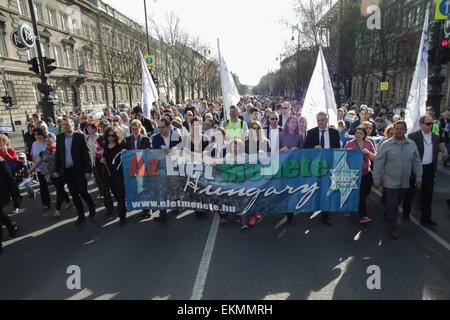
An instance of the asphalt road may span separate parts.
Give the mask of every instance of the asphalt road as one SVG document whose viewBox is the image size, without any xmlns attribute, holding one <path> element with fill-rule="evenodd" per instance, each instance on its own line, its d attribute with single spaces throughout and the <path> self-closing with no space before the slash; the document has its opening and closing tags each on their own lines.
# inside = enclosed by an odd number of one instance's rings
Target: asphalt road
<svg viewBox="0 0 450 320">
<path fill-rule="evenodd" d="M 360 225 L 358 217 L 346 218 L 342 215 L 332 214 L 332 227 L 323 225 L 317 216 L 311 220 L 309 214 L 296 215 L 294 226 L 286 225 L 282 216 L 268 215 L 255 227 L 242 231 L 234 221 L 218 226 L 217 233 L 213 232 L 218 221 L 211 216 L 200 217 L 187 213 L 170 216 L 167 226 L 151 220 L 143 220 L 138 212 L 128 214 L 128 224 L 121 229 L 117 220 L 107 218 L 101 202 L 97 201 L 99 209 L 97 217 L 75 227 L 75 209 L 65 212 L 61 220 L 53 220 L 52 211 L 44 212 L 38 199 L 24 201 L 25 211 L 13 217 L 21 227 L 18 238 L 4 242 L 4 252 L 0 257 L 0 299 L 159 299 L 166 300 L 191 299 L 196 290 L 204 300 L 225 299 L 450 299 L 450 251 L 443 245 L 449 241 L 450 215 L 443 199 L 448 196 L 448 179 L 438 182 L 433 218 L 440 223 L 435 234 L 441 235 L 444 242 L 440 243 L 411 221 L 401 223 L 401 240 L 395 241 L 388 237 L 378 196 L 373 191 L 368 203 L 370 216 L 374 221 L 368 226 Z M 68 290 L 66 283 L 68 277 L 67 268 L 72 265 L 79 266 L 81 271 L 81 290 Z M 366 284 L 368 277 L 367 268 L 372 265 L 379 266 L 381 273 L 381 290 L 369 290 Z M 448 177 L 449 171 L 440 170 L 440 177 Z M 90 187 L 93 195 L 97 195 L 91 181 Z"/>
</svg>

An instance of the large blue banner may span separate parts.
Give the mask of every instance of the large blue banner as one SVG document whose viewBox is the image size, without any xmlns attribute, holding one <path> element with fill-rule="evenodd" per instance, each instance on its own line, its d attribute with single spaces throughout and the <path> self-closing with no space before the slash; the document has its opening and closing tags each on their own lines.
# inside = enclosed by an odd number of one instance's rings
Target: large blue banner
<svg viewBox="0 0 450 320">
<path fill-rule="evenodd" d="M 225 163 L 205 164 L 200 161 L 196 163 L 187 163 L 183 157 L 167 156 L 160 150 L 140 151 L 129 151 L 122 156 L 126 192 L 127 206 L 130 211 L 148 209 L 168 209 L 225 212 L 243 214 L 258 214 L 325 211 L 336 212 L 358 211 L 359 197 L 363 157 L 361 151 L 335 150 L 331 149 L 320 151 L 313 149 L 304 149 L 286 153 L 281 151 L 274 162 L 271 158 L 252 159 L 247 156 L 241 159 L 226 159 Z"/>
</svg>

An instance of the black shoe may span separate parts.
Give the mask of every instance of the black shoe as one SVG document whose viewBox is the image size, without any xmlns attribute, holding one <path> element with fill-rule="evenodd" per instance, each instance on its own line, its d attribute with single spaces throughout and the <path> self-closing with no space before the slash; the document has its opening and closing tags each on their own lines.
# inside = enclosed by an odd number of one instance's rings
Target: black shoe
<svg viewBox="0 0 450 320">
<path fill-rule="evenodd" d="M 125 226 L 127 222 L 125 221 L 127 220 L 120 220 L 119 225 L 121 227 Z"/>
<path fill-rule="evenodd" d="M 423 226 L 430 227 L 435 227 L 439 225 L 435 222 L 431 220 L 427 221 L 421 221 L 421 225 Z"/>
<path fill-rule="evenodd" d="M 406 214 L 402 215 L 402 220 L 406 221 L 410 221 L 410 216 L 408 215 L 404 215 Z"/>
<path fill-rule="evenodd" d="M 395 240 L 398 240 L 400 236 L 398 231 L 396 230 L 389 230 L 388 233 L 391 238 Z"/>
<path fill-rule="evenodd" d="M 80 217 L 76 220 L 75 225 L 79 225 L 85 221 L 87 219 L 84 217 Z"/>
<path fill-rule="evenodd" d="M 167 217 L 165 216 L 162 216 L 154 218 L 155 223 L 156 222 L 165 223 L 167 222 Z"/>
<path fill-rule="evenodd" d="M 91 209 L 88 211 L 90 212 L 89 215 L 90 218 L 94 218 L 96 214 L 95 208 Z"/>
<path fill-rule="evenodd" d="M 12 239 L 16 237 L 19 230 L 19 227 L 16 225 L 13 226 L 13 231 L 10 233 L 9 238 Z"/>
<path fill-rule="evenodd" d="M 321 217 L 321 221 L 325 224 L 329 226 L 333 225 L 332 224 L 331 219 L 327 216 L 329 215 L 322 215 Z"/>
</svg>

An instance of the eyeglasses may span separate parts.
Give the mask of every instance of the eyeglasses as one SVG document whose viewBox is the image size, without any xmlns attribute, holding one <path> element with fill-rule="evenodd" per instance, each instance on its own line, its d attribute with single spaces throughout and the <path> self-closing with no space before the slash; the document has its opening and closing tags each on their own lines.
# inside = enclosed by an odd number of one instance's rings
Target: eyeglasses
<svg viewBox="0 0 450 320">
<path fill-rule="evenodd" d="M 279 119 L 275 118 L 270 118 L 271 121 L 277 121 Z"/>
<path fill-rule="evenodd" d="M 253 130 L 259 130 L 261 128 L 257 127 L 252 127 Z"/>
<path fill-rule="evenodd" d="M 429 123 L 423 123 L 428 126 L 434 125 L 433 124 L 433 122 Z"/>
<path fill-rule="evenodd" d="M 114 122 L 119 122 L 119 120 L 115 119 L 111 120 Z"/>
<path fill-rule="evenodd" d="M 167 128 L 165 127 L 157 127 L 159 130 Z"/>
<path fill-rule="evenodd" d="M 118 136 L 114 135 L 108 135 L 108 137 L 116 138 Z"/>
</svg>

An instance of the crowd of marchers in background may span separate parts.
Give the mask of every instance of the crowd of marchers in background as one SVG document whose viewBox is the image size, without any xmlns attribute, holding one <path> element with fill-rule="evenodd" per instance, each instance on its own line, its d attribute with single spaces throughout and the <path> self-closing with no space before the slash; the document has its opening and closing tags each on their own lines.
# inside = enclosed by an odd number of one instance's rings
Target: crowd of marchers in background
<svg viewBox="0 0 450 320">
<path fill-rule="evenodd" d="M 120 226 L 125 226 L 127 213 L 121 155 L 128 150 L 162 149 L 166 155 L 173 154 L 181 146 L 194 154 L 203 153 L 207 150 L 212 157 L 217 160 L 267 152 L 292 152 L 302 148 L 360 150 L 364 155 L 358 215 L 362 224 L 370 223 L 366 203 L 373 186 L 383 191 L 384 214 L 389 234 L 394 240 L 399 238 L 397 218 L 400 204 L 403 203 L 403 220 L 409 220 L 412 198 L 420 202 L 422 225 L 435 228 L 438 224 L 431 219 L 431 206 L 436 169 L 440 160 L 448 168 L 450 109 L 438 116 L 430 106 L 420 120 L 420 130 L 406 135 L 405 111 L 403 105 L 367 106 L 350 100 L 341 104 L 337 111 L 337 128 L 329 125 L 329 115 L 322 112 L 317 114 L 316 123 L 308 123 L 302 112 L 302 102 L 276 97 L 246 97 L 229 109 L 229 117 L 225 117 L 221 102 L 214 100 L 194 100 L 179 104 L 169 103 L 151 107 L 148 117 L 140 106 L 122 111 L 110 108 L 88 114 L 79 111 L 66 114 L 58 109 L 55 124 L 52 118 L 42 118 L 39 114 L 27 115 L 27 131 L 24 136 L 25 152 L 17 155 L 6 134 L 0 134 L 0 209 L 12 199 L 16 215 L 21 212 L 22 197 L 20 189 L 24 189 L 31 200 L 35 198 L 34 184 L 39 184 L 40 201 L 45 211 L 54 208 L 54 218 L 58 219 L 74 205 L 78 214 L 75 224 L 79 225 L 86 221 L 82 198 L 89 208 L 90 219 L 96 215 L 96 200 L 103 201 L 107 216 L 118 215 Z M 262 218 L 261 213 L 249 216 L 220 213 L 221 224 L 234 219 L 244 229 L 255 226 Z M 8 229 L 10 237 L 16 237 L 18 225 L 1 209 L 0 224 Z M 167 211 L 161 209 L 158 216 L 150 210 L 144 210 L 141 216 L 163 223 L 167 222 Z M 92 176 L 98 189 L 98 197 L 94 200 L 88 190 L 88 181 Z M 320 216 L 322 223 L 332 225 L 330 212 L 322 212 Z M 57 189 L 53 205 L 49 190 L 50 183 Z M 294 212 L 286 215 L 288 224 L 294 224 Z M 347 212 L 344 216 L 351 218 L 353 213 Z M 118 202 L 115 209 L 113 198 Z M 198 210 L 197 215 L 206 214 Z"/>
</svg>

